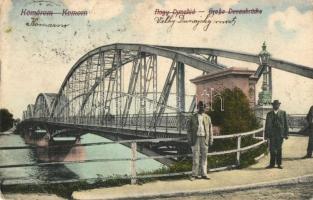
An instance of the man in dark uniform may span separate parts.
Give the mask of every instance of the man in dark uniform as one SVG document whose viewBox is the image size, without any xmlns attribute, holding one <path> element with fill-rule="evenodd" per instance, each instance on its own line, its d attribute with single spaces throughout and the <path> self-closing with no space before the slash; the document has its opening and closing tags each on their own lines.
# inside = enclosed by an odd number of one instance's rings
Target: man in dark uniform
<svg viewBox="0 0 313 200">
<path fill-rule="evenodd" d="M 307 152 L 306 156 L 302 157 L 305 159 L 306 158 L 310 158 L 312 157 L 313 145 L 313 107 L 312 105 L 306 117 L 308 124 L 307 130 L 306 130 L 308 133 L 309 138 L 308 143 Z"/>
<path fill-rule="evenodd" d="M 272 104 L 273 108 L 273 110 L 267 113 L 266 119 L 265 130 L 265 138 L 270 141 L 269 142 L 270 158 L 270 163 L 268 167 L 267 165 L 267 168 L 271 168 L 275 167 L 275 163 L 277 164 L 279 169 L 282 169 L 282 147 L 283 139 L 288 139 L 288 130 L 287 115 L 285 111 L 279 109 L 281 103 L 277 100 L 274 100 Z"/>
</svg>

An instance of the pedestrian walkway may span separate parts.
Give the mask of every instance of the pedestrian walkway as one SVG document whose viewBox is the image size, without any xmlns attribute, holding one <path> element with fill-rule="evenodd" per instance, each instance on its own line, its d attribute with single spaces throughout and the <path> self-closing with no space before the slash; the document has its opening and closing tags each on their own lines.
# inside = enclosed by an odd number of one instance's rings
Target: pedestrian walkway
<svg viewBox="0 0 313 200">
<path fill-rule="evenodd" d="M 5 200 L 64 200 L 66 199 L 56 196 L 58 195 L 50 194 L 38 193 L 34 194 L 28 193 L 30 194 L 8 194 L 4 196 L 6 197 L 2 199 Z M 1 200 L 1 197 L 0 199 Z"/>
<path fill-rule="evenodd" d="M 199 194 L 212 191 L 222 191 L 228 189 L 239 189 L 242 187 L 248 188 L 252 186 L 254 187 L 272 185 L 276 183 L 279 184 L 282 180 L 285 184 L 289 181 L 298 181 L 300 176 L 313 178 L 313 159 L 299 159 L 306 154 L 307 139 L 309 138 L 300 136 L 291 136 L 289 140 L 285 140 L 283 147 L 283 163 L 284 169 L 264 169 L 268 165 L 269 159 L 267 155 L 256 164 L 244 169 L 231 170 L 211 173 L 209 175 L 212 180 L 201 180 L 191 181 L 187 179 L 183 180 L 177 180 L 157 181 L 148 183 L 141 185 L 126 185 L 118 187 L 104 188 L 73 192 L 72 197 L 75 199 L 121 199 L 142 198 L 166 196 L 178 196 Z"/>
</svg>

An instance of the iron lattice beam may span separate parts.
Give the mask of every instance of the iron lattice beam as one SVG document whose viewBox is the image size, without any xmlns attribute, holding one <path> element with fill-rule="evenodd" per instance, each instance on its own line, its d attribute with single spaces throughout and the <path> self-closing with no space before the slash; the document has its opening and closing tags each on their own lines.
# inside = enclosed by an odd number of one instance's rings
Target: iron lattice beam
<svg viewBox="0 0 313 200">
<path fill-rule="evenodd" d="M 166 107 L 160 105 L 166 105 L 167 103 L 171 88 L 177 72 L 176 67 L 177 69 L 177 63 L 176 56 L 173 60 L 167 76 L 163 89 L 159 98 L 158 103 L 156 109 L 153 114 L 153 119 L 150 125 L 150 127 L 155 127 L 159 122 L 161 116 L 164 112 Z"/>
<path fill-rule="evenodd" d="M 110 113 L 110 109 L 111 103 L 112 98 L 108 98 L 113 96 L 115 88 L 115 85 L 117 81 L 118 76 L 116 68 L 121 65 L 121 52 L 120 50 L 116 50 L 114 56 L 112 65 L 112 69 L 109 78 L 108 89 L 106 94 L 104 108 L 104 115 L 106 115 Z"/>
<path fill-rule="evenodd" d="M 132 101 L 135 91 L 138 79 L 140 68 L 141 70 L 141 53 L 139 50 L 137 57 L 133 62 L 132 69 L 130 77 L 130 80 L 128 88 L 128 92 L 129 96 L 126 97 L 126 99 L 123 112 L 123 118 L 125 121 L 126 122 L 128 116 Z"/>
</svg>

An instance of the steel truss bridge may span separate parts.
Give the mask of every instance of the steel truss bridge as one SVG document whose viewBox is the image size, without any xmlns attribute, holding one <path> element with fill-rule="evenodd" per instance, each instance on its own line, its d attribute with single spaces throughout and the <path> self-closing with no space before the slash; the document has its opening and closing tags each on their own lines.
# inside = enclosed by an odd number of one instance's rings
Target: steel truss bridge
<svg viewBox="0 0 313 200">
<path fill-rule="evenodd" d="M 78 130 L 85 131 L 92 131 L 143 138 L 155 138 L 178 137 L 186 133 L 186 125 L 188 114 L 195 109 L 195 99 L 191 98 L 188 104 L 185 92 L 185 68 L 189 67 L 197 69 L 206 73 L 216 72 L 226 69 L 224 65 L 219 64 L 218 58 L 225 58 L 254 63 L 257 69 L 254 76 L 260 78 L 264 69 L 259 55 L 215 49 L 204 48 L 162 46 L 139 44 L 122 44 L 118 43 L 99 47 L 87 53 L 76 62 L 67 75 L 57 93 L 40 93 L 34 104 L 29 104 L 23 114 L 23 120 L 21 124 L 25 124 L 29 126 L 38 126 L 46 128 L 51 136 L 58 134 L 65 130 L 74 132 Z M 267 66 L 309 78 L 313 78 L 313 68 L 271 58 Z M 166 58 L 170 61 L 168 65 L 159 62 L 160 58 Z M 164 77 L 164 82 L 160 83 L 160 76 Z"/>
</svg>

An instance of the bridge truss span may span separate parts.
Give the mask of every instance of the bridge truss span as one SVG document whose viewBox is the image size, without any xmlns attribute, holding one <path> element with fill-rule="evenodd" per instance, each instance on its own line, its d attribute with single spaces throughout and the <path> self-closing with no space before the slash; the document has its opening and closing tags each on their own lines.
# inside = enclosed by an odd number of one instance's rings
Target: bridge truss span
<svg viewBox="0 0 313 200">
<path fill-rule="evenodd" d="M 100 125 L 113 121 L 119 126 L 126 126 L 129 118 L 133 119 L 136 116 L 141 116 L 140 123 L 144 123 L 145 128 L 150 128 L 162 123 L 162 117 L 165 112 L 185 112 L 184 74 L 185 64 L 190 67 L 198 69 L 202 71 L 218 71 L 226 68 L 205 58 L 201 58 L 186 53 L 155 46 L 134 44 L 115 44 L 100 47 L 89 52 L 77 61 L 66 77 L 50 109 L 46 108 L 50 118 L 59 120 L 64 123 L 79 122 L 88 118 L 96 121 Z M 162 72 L 169 71 L 164 83 L 160 84 L 158 79 L 160 68 Z M 169 66 L 159 65 L 158 61 L 159 57 L 167 58 L 170 62 Z M 176 105 L 168 102 L 175 98 L 169 97 L 176 93 Z M 45 115 L 40 115 L 40 117 L 48 117 Z M 174 86 L 176 81 L 176 91 Z"/>
<path fill-rule="evenodd" d="M 123 44 L 117 43 L 96 48 L 82 56 L 73 66 L 65 78 L 57 94 L 47 93 L 39 94 L 34 105 L 29 105 L 24 114 L 24 119 L 33 119 L 62 124 L 83 125 L 91 125 L 101 127 L 112 127 L 113 125 L 117 128 L 134 127 L 145 130 L 158 129 L 162 130 L 165 124 L 174 123 L 178 131 L 184 132 L 186 128 L 187 117 L 185 113 L 186 110 L 192 111 L 195 105 L 192 94 L 187 102 L 188 97 L 185 92 L 185 68 L 194 68 L 205 73 L 223 71 L 226 67 L 218 62 L 220 57 L 254 63 L 260 66 L 259 55 L 255 55 L 237 52 L 205 48 L 179 47 L 149 45 L 141 44 Z M 274 59 L 268 63 L 273 67 L 307 77 L 313 78 L 312 68 Z M 167 113 L 174 113 L 174 117 Z M 167 62 L 161 61 L 165 59 Z"/>
</svg>

